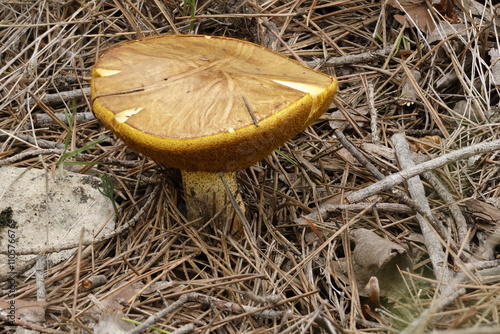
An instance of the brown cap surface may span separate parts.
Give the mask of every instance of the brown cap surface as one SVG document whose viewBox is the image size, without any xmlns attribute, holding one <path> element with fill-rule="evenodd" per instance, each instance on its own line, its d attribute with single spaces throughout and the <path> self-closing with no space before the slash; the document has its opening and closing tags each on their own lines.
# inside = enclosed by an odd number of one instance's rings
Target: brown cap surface
<svg viewBox="0 0 500 334">
<path fill-rule="evenodd" d="M 186 35 L 167 35 L 123 43 L 105 52 L 98 60 L 92 72 L 92 103 L 94 112 L 99 119 L 133 149 L 165 165 L 191 171 L 235 171 L 246 168 L 270 154 L 273 150 L 301 131 L 324 112 L 332 102 L 337 86 L 336 79 L 310 69 L 284 56 L 252 43 L 229 38 Z"/>
</svg>

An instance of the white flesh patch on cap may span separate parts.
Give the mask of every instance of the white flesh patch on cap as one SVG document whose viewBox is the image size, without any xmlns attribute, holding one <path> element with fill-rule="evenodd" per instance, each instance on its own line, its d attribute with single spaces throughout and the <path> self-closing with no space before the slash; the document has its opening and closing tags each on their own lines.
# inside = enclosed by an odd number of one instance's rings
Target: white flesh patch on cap
<svg viewBox="0 0 500 334">
<path fill-rule="evenodd" d="M 139 112 L 144 108 L 140 107 L 138 108 L 128 109 L 120 112 L 115 115 L 115 120 L 119 123 L 123 123 L 127 121 L 130 117 Z"/>
<path fill-rule="evenodd" d="M 100 68 L 96 68 L 95 70 L 97 74 L 101 77 L 111 76 L 117 74 L 121 72 L 120 70 L 113 70 Z"/>
<path fill-rule="evenodd" d="M 312 94 L 310 95 L 316 96 L 320 94 L 324 91 L 324 88 L 318 87 L 318 86 L 301 83 L 288 81 L 274 80 L 273 81 L 277 83 L 291 88 L 302 92 Z"/>
</svg>

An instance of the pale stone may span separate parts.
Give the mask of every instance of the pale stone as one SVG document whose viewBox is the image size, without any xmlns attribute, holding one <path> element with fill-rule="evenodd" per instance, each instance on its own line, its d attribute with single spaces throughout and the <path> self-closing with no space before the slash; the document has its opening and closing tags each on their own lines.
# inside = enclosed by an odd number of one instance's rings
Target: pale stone
<svg viewBox="0 0 500 334">
<path fill-rule="evenodd" d="M 0 249 L 11 254 L 0 254 L 0 276 L 7 275 L 11 272 L 16 272 L 37 255 L 18 255 L 19 251 L 36 250 L 78 242 L 82 229 L 84 233 L 84 240 L 93 240 L 97 234 L 102 235 L 112 232 L 115 226 L 115 214 L 111 200 L 100 193 L 98 188 L 101 183 L 99 178 L 65 171 L 62 176 L 57 172 L 50 172 L 43 170 L 12 167 L 1 167 L 0 175 Z M 74 253 L 76 249 L 70 249 L 46 255 L 50 265 L 67 259 Z M 7 220 L 10 215 L 12 220 Z"/>
</svg>

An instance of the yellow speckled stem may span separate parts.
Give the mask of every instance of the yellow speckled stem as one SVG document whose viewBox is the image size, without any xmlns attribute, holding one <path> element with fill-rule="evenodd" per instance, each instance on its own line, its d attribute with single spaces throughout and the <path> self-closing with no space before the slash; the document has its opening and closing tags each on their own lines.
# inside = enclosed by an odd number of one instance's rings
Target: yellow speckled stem
<svg viewBox="0 0 500 334">
<path fill-rule="evenodd" d="M 217 221 L 223 223 L 229 223 L 226 231 L 231 235 L 235 235 L 242 234 L 242 224 L 231 204 L 229 197 L 218 173 L 202 172 L 190 172 L 182 170 L 182 174 L 185 196 L 187 211 L 187 219 L 194 220 L 203 217 L 210 219 L 216 215 L 218 215 Z M 225 180 L 241 211 L 245 214 L 245 209 L 241 195 L 238 191 L 238 186 L 236 178 L 236 172 L 223 173 Z M 224 226 L 219 227 L 224 231 Z"/>
</svg>

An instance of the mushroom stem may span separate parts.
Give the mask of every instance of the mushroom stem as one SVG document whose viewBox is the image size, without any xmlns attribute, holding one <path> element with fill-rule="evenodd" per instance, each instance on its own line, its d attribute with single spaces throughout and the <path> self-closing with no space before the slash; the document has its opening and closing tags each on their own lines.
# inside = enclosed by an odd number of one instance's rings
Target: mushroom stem
<svg viewBox="0 0 500 334">
<path fill-rule="evenodd" d="M 241 195 L 238 191 L 238 184 L 236 178 L 236 172 L 229 172 L 223 174 L 224 179 L 231 193 L 230 195 L 227 192 L 219 173 L 203 172 L 193 172 L 182 170 L 182 175 L 188 219 L 193 220 L 202 217 L 206 217 L 210 218 L 218 215 L 218 222 L 230 222 L 227 231 L 230 235 L 242 234 L 242 224 L 228 196 L 233 196 L 238 204 L 240 210 L 245 214 L 245 209 Z"/>
</svg>

